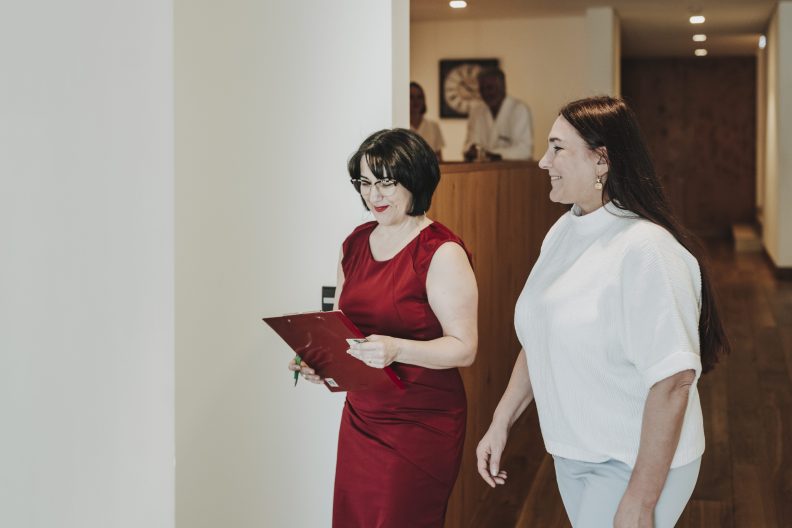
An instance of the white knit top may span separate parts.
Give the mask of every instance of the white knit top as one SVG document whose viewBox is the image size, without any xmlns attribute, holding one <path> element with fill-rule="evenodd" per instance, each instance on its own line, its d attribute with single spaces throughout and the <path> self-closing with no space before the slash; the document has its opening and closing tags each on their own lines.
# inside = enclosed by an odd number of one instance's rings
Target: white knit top
<svg viewBox="0 0 792 528">
<path fill-rule="evenodd" d="M 613 458 L 634 467 L 638 452 L 644 405 L 651 385 L 681 371 L 694 368 L 697 381 L 701 371 L 698 329 L 701 299 L 701 277 L 697 261 L 667 230 L 609 204 L 581 217 L 576 206 L 557 221 L 545 237 L 539 257 L 518 300 L 515 312 L 516 333 L 525 351 L 546 451 L 561 457 L 590 462 L 602 462 Z M 701 456 L 704 450 L 703 420 L 695 382 L 691 390 L 680 439 L 671 467 L 683 466 Z"/>
</svg>

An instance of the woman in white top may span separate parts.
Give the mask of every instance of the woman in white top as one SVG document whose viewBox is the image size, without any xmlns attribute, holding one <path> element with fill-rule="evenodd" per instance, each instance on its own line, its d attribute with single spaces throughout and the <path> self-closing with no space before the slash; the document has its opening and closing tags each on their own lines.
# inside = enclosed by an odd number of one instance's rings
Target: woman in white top
<svg viewBox="0 0 792 528">
<path fill-rule="evenodd" d="M 424 118 L 427 108 L 426 109 L 425 95 L 422 87 L 417 82 L 410 82 L 410 128 L 423 137 L 438 157 L 438 161 L 442 161 L 442 149 L 445 145 L 444 140 L 439 125 L 435 122 Z"/>
<path fill-rule="evenodd" d="M 477 447 L 478 473 L 493 487 L 505 483 L 507 475 L 499 466 L 509 429 L 535 398 L 545 447 L 554 456 L 558 486 L 573 527 L 671 527 L 679 518 L 695 486 L 704 448 L 703 422 L 697 389 L 699 375 L 713 368 L 719 354 L 729 349 L 707 276 L 692 252 L 692 237 L 672 215 L 634 116 L 622 100 L 598 96 L 569 103 L 561 111 L 549 134 L 548 149 L 538 164 L 549 173 L 551 184 L 550 200 L 573 205 L 550 229 L 515 309 L 515 326 L 522 346 L 506 390 L 495 411 L 491 426 Z"/>
</svg>

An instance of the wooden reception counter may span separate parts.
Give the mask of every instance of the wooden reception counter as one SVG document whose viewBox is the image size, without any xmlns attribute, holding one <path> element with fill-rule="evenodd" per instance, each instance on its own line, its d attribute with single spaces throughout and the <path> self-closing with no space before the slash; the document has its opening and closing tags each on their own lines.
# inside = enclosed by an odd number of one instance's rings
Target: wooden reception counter
<svg viewBox="0 0 792 528">
<path fill-rule="evenodd" d="M 529 273 L 538 256 L 542 240 L 551 225 L 566 211 L 567 207 L 549 201 L 550 184 L 546 171 L 539 169 L 535 161 L 515 162 L 502 161 L 475 163 L 441 163 L 441 180 L 427 216 L 447 226 L 464 240 L 473 257 L 473 264 L 479 287 L 479 344 L 477 358 L 473 366 L 461 369 L 468 400 L 467 432 L 462 467 L 449 504 L 446 528 L 468 527 L 484 494 L 490 490 L 476 472 L 475 448 L 490 424 L 492 414 L 505 388 L 520 347 L 513 326 L 514 306 Z"/>
</svg>

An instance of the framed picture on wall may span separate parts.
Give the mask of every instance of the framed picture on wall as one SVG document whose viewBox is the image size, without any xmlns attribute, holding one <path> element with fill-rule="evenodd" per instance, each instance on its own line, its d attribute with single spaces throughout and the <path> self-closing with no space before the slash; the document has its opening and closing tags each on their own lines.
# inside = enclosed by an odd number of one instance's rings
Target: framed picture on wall
<svg viewBox="0 0 792 528">
<path fill-rule="evenodd" d="M 499 59 L 441 59 L 439 64 L 440 118 L 466 118 L 470 109 L 471 104 L 480 100 L 477 77 L 479 72 L 483 69 L 499 66 Z"/>
</svg>

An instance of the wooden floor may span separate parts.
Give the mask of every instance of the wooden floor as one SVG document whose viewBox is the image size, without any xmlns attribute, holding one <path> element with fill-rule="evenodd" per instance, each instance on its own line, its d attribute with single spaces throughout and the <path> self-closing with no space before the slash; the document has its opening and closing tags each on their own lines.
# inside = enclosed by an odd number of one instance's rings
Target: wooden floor
<svg viewBox="0 0 792 528">
<path fill-rule="evenodd" d="M 699 480 L 691 501 L 677 526 L 683 527 L 792 528 L 792 282 L 775 280 L 762 254 L 735 254 L 728 243 L 709 243 L 710 266 L 734 352 L 699 382 L 699 390 L 704 414 L 707 444 Z M 509 482 L 504 488 L 487 491 L 468 527 L 569 527 L 557 489 L 552 461 L 542 446 L 534 405 L 513 428 L 503 465 L 510 473 Z"/>
</svg>

